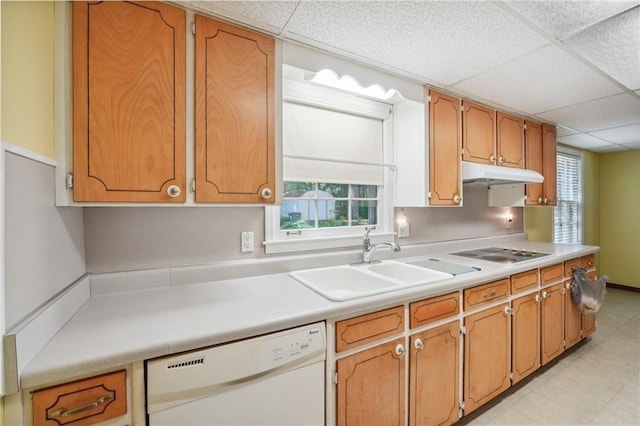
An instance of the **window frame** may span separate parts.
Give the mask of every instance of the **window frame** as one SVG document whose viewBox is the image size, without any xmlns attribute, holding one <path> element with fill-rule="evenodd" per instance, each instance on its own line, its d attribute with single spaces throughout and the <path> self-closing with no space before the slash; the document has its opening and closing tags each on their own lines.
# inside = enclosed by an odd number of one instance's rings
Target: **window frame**
<svg viewBox="0 0 640 426">
<path fill-rule="evenodd" d="M 563 155 L 576 158 L 578 162 L 579 195 L 578 210 L 578 220 L 577 237 L 578 241 L 569 243 L 557 241 L 557 234 L 558 220 L 557 213 L 561 203 L 562 203 L 560 187 L 560 178 L 559 167 L 556 172 L 557 186 L 557 197 L 556 206 L 554 207 L 553 226 L 552 235 L 553 233 L 553 242 L 560 244 L 582 244 L 584 236 L 584 154 L 580 151 L 575 150 L 561 146 L 558 146 L 557 151 L 557 156 Z"/>
<path fill-rule="evenodd" d="M 376 117 L 382 119 L 383 145 L 383 178 L 383 184 L 378 187 L 378 204 L 377 208 L 378 224 L 374 226 L 362 225 L 334 228 L 326 228 L 303 230 L 280 230 L 280 205 L 265 206 L 265 238 L 264 245 L 266 254 L 273 254 L 300 251 L 317 250 L 354 247 L 362 244 L 362 238 L 366 230 L 371 229 L 370 238 L 371 242 L 375 243 L 393 239 L 395 235 L 393 222 L 394 210 L 393 202 L 394 198 L 395 167 L 394 140 L 394 105 L 387 104 L 391 113 L 387 118 Z M 342 102 L 342 111 L 354 108 L 361 116 L 366 109 L 368 99 L 327 88 L 327 93 L 334 93 L 342 97 L 348 97 L 357 101 L 348 103 Z M 283 185 L 280 186 L 278 197 L 279 203 L 283 202 Z M 330 103 L 323 103 L 323 107 L 328 107 Z M 319 105 L 310 100 L 311 105 Z M 374 103 L 381 104 L 380 100 Z"/>
</svg>

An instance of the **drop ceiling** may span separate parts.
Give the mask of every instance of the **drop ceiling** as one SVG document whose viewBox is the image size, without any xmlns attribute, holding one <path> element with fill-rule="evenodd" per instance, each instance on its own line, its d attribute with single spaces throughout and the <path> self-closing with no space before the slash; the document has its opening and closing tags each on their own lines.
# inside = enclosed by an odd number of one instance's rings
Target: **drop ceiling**
<svg viewBox="0 0 640 426">
<path fill-rule="evenodd" d="M 511 2 L 459 1 L 186 1 L 191 6 L 279 37 L 332 52 L 408 78 L 535 119 L 557 124 L 559 143 L 601 153 L 640 150 L 640 1 L 517 1 Z"/>
</svg>

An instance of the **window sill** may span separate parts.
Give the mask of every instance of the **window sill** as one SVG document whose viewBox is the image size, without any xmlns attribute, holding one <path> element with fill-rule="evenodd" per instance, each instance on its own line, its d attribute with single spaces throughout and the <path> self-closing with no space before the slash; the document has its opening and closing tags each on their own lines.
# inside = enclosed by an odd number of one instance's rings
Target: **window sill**
<svg viewBox="0 0 640 426">
<path fill-rule="evenodd" d="M 264 242 L 265 250 L 265 254 L 272 254 L 296 252 L 303 251 L 332 249 L 348 247 L 358 247 L 362 245 L 362 235 L 351 235 L 347 236 L 340 236 L 305 238 L 298 236 L 292 236 L 286 240 L 273 240 Z M 395 232 L 383 232 L 370 235 L 371 242 L 375 244 L 380 242 L 387 241 L 395 237 Z"/>
</svg>

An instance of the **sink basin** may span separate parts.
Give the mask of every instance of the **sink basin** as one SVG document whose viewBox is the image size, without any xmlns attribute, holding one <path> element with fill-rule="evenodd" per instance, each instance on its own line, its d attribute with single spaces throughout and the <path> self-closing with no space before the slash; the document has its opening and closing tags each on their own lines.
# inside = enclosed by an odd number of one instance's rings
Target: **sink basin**
<svg viewBox="0 0 640 426">
<path fill-rule="evenodd" d="M 366 266 L 367 270 L 391 279 L 414 285 L 425 284 L 437 281 L 453 278 L 452 274 L 447 273 L 434 270 L 399 262 L 388 261 L 388 262 L 373 264 Z"/>
<path fill-rule="evenodd" d="M 380 263 L 370 264 L 344 265 L 296 271 L 289 273 L 290 276 L 309 288 L 330 300 L 337 301 L 342 301 L 394 291 L 413 286 L 437 282 L 453 278 L 452 274 L 432 270 L 394 261 L 384 261 Z"/>
</svg>

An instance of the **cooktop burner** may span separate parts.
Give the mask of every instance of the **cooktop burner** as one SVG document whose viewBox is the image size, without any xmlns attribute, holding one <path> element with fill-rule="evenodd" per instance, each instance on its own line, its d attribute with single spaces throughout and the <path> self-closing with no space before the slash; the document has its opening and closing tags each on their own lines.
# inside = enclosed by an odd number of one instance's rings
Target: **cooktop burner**
<svg viewBox="0 0 640 426">
<path fill-rule="evenodd" d="M 450 254 L 455 255 L 466 257 L 506 264 L 510 264 L 523 261 L 535 259 L 550 255 L 547 253 L 543 253 L 532 251 L 493 247 L 485 248 L 452 253 Z"/>
</svg>

